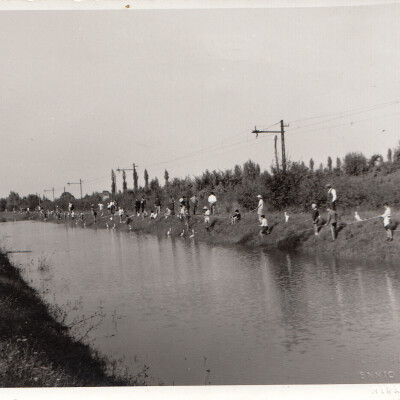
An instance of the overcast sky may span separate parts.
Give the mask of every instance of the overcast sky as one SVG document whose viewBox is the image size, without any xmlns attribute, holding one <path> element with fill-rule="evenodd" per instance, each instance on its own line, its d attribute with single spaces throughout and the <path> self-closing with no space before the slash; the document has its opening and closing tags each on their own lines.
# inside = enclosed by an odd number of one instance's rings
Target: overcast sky
<svg viewBox="0 0 400 400">
<path fill-rule="evenodd" d="M 351 151 L 360 151 L 369 156 L 377 152 L 385 156 L 389 147 L 396 147 L 399 139 L 400 105 L 400 7 L 396 5 L 325 8 L 219 10 L 39 11 L 0 11 L 0 110 L 1 130 L 0 165 L 0 197 L 6 197 L 11 189 L 25 195 L 54 187 L 58 197 L 64 188 L 79 196 L 79 185 L 68 187 L 65 183 L 83 181 L 84 194 L 110 188 L 110 170 L 136 163 L 142 185 L 144 168 L 162 181 L 165 167 L 171 177 L 200 174 L 206 169 L 225 169 L 252 159 L 267 170 L 273 161 L 273 135 L 262 135 L 257 140 L 251 131 L 254 127 L 266 128 L 282 119 L 290 125 L 286 134 L 286 149 L 291 160 L 308 162 L 312 156 L 316 165 Z M 128 187 L 132 188 L 132 175 L 128 172 Z M 121 178 L 118 174 L 117 189 L 122 189 Z"/>
</svg>

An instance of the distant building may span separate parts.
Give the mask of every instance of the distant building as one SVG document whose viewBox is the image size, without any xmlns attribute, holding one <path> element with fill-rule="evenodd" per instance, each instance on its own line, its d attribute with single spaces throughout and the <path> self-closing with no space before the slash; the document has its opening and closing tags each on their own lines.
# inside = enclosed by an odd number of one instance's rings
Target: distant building
<svg viewBox="0 0 400 400">
<path fill-rule="evenodd" d="M 102 193 L 102 201 L 105 201 L 111 198 L 109 197 L 111 196 L 109 191 L 105 190 Z"/>
</svg>

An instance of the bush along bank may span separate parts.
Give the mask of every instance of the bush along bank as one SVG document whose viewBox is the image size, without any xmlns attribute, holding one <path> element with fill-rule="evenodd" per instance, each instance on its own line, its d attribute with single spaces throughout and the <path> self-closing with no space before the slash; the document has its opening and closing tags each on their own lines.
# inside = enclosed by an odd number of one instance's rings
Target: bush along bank
<svg viewBox="0 0 400 400">
<path fill-rule="evenodd" d="M 19 272 L 9 261 L 8 257 L 0 252 L 0 387 L 47 387 L 70 386 L 112 386 L 135 385 L 143 384 L 146 376 L 146 367 L 141 374 L 135 377 L 121 377 L 107 373 L 109 366 L 107 360 L 101 357 L 88 346 L 73 339 L 68 333 L 68 329 L 59 323 L 51 316 L 48 308 L 41 300 L 33 288 L 28 286 L 21 277 Z"/>
<path fill-rule="evenodd" d="M 116 215 L 110 216 L 107 211 L 103 217 L 98 216 L 95 224 L 92 214 L 86 211 L 82 220 L 78 215 L 73 219 L 58 219 L 50 215 L 47 220 L 59 223 L 65 223 L 73 227 L 78 227 L 150 233 L 165 237 L 179 238 L 181 240 L 200 240 L 211 244 L 240 245 L 287 251 L 300 251 L 308 253 L 332 254 L 342 258 L 362 260 L 380 260 L 388 262 L 396 262 L 400 249 L 400 237 L 397 230 L 398 223 L 393 218 L 394 242 L 385 242 L 386 236 L 382 220 L 377 217 L 382 210 L 370 211 L 359 211 L 363 221 L 357 222 L 352 214 L 339 210 L 339 217 L 337 238 L 333 242 L 329 227 L 323 225 L 326 220 L 326 211 L 321 211 L 322 217 L 319 236 L 314 236 L 314 229 L 310 213 L 290 213 L 287 221 L 283 212 L 268 212 L 269 235 L 260 235 L 261 228 L 259 224 L 258 217 L 254 212 L 245 213 L 239 222 L 231 225 L 230 214 L 220 214 L 210 217 L 210 224 L 204 224 L 204 216 L 200 215 L 191 216 L 190 220 L 182 219 L 176 216 L 159 216 L 155 219 L 151 220 L 149 216 L 133 216 L 131 211 L 127 211 L 132 221 L 129 225 L 125 216 L 120 223 L 120 217 Z M 41 218 L 37 213 L 34 218 Z"/>
</svg>

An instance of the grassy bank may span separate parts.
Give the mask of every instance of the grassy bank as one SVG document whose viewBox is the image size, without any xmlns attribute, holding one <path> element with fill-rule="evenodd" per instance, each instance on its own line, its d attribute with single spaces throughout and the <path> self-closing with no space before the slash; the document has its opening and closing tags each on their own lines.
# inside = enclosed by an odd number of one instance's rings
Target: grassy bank
<svg viewBox="0 0 400 400">
<path fill-rule="evenodd" d="M 130 378 L 117 377 L 106 372 L 108 368 L 107 360 L 103 359 L 88 346 L 76 341 L 69 336 L 67 328 L 54 320 L 47 307 L 41 300 L 35 291 L 27 285 L 20 275 L 18 270 L 11 265 L 6 255 L 0 253 L 0 387 L 45 387 L 68 386 L 110 386 L 133 385 L 142 383 L 144 374 L 136 377 Z"/>
<path fill-rule="evenodd" d="M 169 230 L 172 237 L 180 237 L 183 232 L 182 240 L 197 240 L 217 244 L 233 244 L 284 250 L 296 250 L 309 253 L 332 254 L 343 258 L 363 260 L 380 260 L 388 262 L 396 262 L 400 252 L 400 239 L 395 229 L 393 242 L 385 242 L 386 235 L 381 218 L 369 219 L 378 216 L 380 211 L 360 211 L 361 217 L 366 221 L 356 222 L 352 211 L 338 210 L 340 219 L 337 239 L 333 243 L 329 227 L 321 227 L 320 236 L 315 236 L 310 213 L 295 213 L 290 215 L 287 223 L 283 213 L 273 212 L 267 215 L 271 231 L 269 235 L 261 236 L 257 215 L 253 213 L 245 214 L 240 222 L 230 225 L 229 214 L 219 214 L 215 217 L 211 216 L 210 225 L 205 225 L 203 215 L 192 216 L 189 225 L 175 216 L 171 216 L 167 218 L 159 217 L 155 220 L 134 216 L 130 227 L 125 223 L 119 223 L 119 216 L 114 216 L 111 220 L 109 215 L 98 218 L 96 225 L 90 213 L 86 213 L 84 221 L 79 220 L 57 220 L 51 217 L 47 220 L 59 223 L 66 223 L 72 226 L 98 229 L 105 228 L 126 231 L 146 232 L 166 237 Z M 24 214 L 18 214 L 14 217 L 12 213 L 8 213 L 7 220 L 15 218 L 25 218 Z M 394 221 L 396 226 L 396 213 L 394 213 Z M 320 213 L 324 218 L 324 212 Z M 194 230 L 194 238 L 190 238 L 193 234 Z"/>
</svg>

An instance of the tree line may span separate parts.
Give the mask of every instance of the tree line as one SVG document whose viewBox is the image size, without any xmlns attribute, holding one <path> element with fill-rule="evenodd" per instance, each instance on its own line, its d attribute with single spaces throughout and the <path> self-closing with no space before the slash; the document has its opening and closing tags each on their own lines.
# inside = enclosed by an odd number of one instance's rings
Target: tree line
<svg viewBox="0 0 400 400">
<path fill-rule="evenodd" d="M 385 158 L 379 154 L 375 154 L 368 158 L 360 152 L 347 153 L 343 159 L 337 157 L 334 164 L 332 157 L 328 157 L 325 166 L 322 162 L 316 169 L 314 159 L 310 159 L 307 166 L 304 162 L 287 162 L 286 172 L 272 165 L 269 171 L 262 171 L 259 165 L 250 159 L 242 165 L 236 165 L 230 169 L 215 171 L 206 170 L 200 175 L 195 177 L 175 178 L 171 179 L 167 169 L 164 173 L 164 182 L 160 183 L 157 177 L 151 179 L 147 170 L 143 172 L 144 185 L 139 187 L 137 174 L 135 170 L 133 189 L 128 189 L 125 171 L 123 171 L 122 190 L 118 190 L 115 171 L 111 170 L 111 179 L 110 196 L 125 208 L 132 209 L 134 199 L 144 196 L 150 206 L 155 198 L 160 198 L 165 205 L 172 195 L 176 200 L 183 195 L 190 196 L 196 194 L 201 201 L 206 201 L 211 190 L 215 193 L 222 208 L 221 212 L 230 212 L 237 207 L 247 210 L 254 208 L 257 203 L 256 194 L 264 195 L 268 210 L 278 210 L 289 209 L 297 211 L 307 210 L 313 200 L 322 204 L 326 201 L 326 182 L 331 183 L 338 191 L 340 207 L 352 206 L 379 207 L 387 200 L 394 206 L 399 203 L 397 185 L 400 181 L 400 175 L 395 173 L 400 169 L 400 145 L 394 150 L 389 149 Z M 12 190 L 7 198 L 0 199 L 0 210 L 33 209 L 39 205 L 52 210 L 56 205 L 65 210 L 71 200 L 80 209 L 90 209 L 90 205 L 102 201 L 102 194 L 97 192 L 87 195 L 82 199 L 76 199 L 67 191 L 54 201 L 32 194 L 22 197 Z"/>
</svg>

